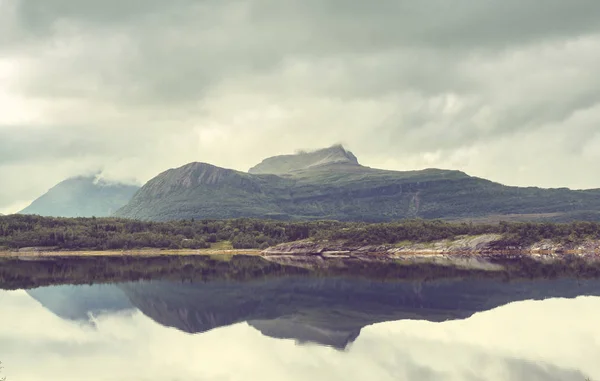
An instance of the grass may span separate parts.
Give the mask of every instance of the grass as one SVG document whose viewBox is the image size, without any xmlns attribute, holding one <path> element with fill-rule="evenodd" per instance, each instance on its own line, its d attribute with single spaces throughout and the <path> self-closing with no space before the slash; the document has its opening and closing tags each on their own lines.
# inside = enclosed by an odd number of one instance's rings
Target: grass
<svg viewBox="0 0 600 381">
<path fill-rule="evenodd" d="M 403 240 L 403 241 L 398 242 L 393 245 L 395 247 L 401 248 L 402 247 L 409 246 L 415 244 L 415 242 L 407 240 Z"/>
<path fill-rule="evenodd" d="M 210 249 L 215 250 L 233 250 L 233 247 L 231 242 L 229 241 L 221 241 L 213 243 L 212 242 Z"/>
<path fill-rule="evenodd" d="M 260 255 L 262 251 L 255 249 L 235 249 L 229 248 L 225 245 L 208 249 L 158 249 L 152 248 L 128 250 L 89 250 L 77 251 L 73 250 L 47 251 L 27 251 L 23 252 L 9 251 L 0 251 L 0 258 L 26 258 L 49 257 L 146 257 L 169 256 L 175 257 L 182 256 L 201 256 L 218 257 L 238 255 Z"/>
</svg>

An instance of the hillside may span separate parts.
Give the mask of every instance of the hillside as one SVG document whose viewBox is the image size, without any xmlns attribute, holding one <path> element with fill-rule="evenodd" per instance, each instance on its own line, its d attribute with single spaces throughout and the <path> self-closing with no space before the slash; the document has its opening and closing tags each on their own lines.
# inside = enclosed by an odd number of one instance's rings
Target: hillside
<svg viewBox="0 0 600 381">
<path fill-rule="evenodd" d="M 221 168 L 205 163 L 191 163 L 180 168 L 169 170 L 158 175 L 143 186 L 133 197 L 129 203 L 116 212 L 115 216 L 139 219 L 163 221 L 168 220 L 198 218 L 226 218 L 249 217 L 275 217 L 281 214 L 273 203 L 273 199 L 279 190 L 285 191 L 292 184 L 285 184 L 286 181 L 276 176 L 256 176 L 228 169 Z"/>
<path fill-rule="evenodd" d="M 480 219 L 492 216 L 498 220 L 507 215 L 513 220 L 543 220 L 547 221 L 600 220 L 600 190 L 575 191 L 564 188 L 552 189 L 509 187 L 457 171 L 436 169 L 427 169 L 415 171 L 394 171 L 375 169 L 360 165 L 355 156 L 339 145 L 318 151 L 268 158 L 247 173 L 217 167 L 203 163 L 193 163 L 161 173 L 141 188 L 127 205 L 117 211 L 116 216 L 159 221 L 181 219 L 253 217 L 279 219 L 331 219 L 347 221 L 387 221 L 409 218 L 442 219 Z"/>
<path fill-rule="evenodd" d="M 68 179 L 56 185 L 29 205 L 18 214 L 31 214 L 56 217 L 100 217 L 109 216 L 128 202 L 139 187 L 130 185 L 108 183 L 101 181 L 97 181 L 95 177 L 76 177 Z"/>
</svg>

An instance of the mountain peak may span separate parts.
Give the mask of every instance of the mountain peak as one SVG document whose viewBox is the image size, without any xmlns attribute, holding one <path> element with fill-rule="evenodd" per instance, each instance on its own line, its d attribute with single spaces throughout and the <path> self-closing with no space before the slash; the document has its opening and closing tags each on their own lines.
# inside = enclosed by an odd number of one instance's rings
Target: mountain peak
<svg viewBox="0 0 600 381">
<path fill-rule="evenodd" d="M 249 169 L 249 173 L 254 174 L 283 174 L 301 170 L 334 164 L 347 164 L 356 166 L 360 166 L 356 157 L 353 153 L 345 149 L 342 145 L 338 144 L 330 147 L 309 152 L 304 151 L 300 151 L 295 154 L 287 155 L 283 155 L 271 157 L 264 160 L 259 164 Z"/>
<path fill-rule="evenodd" d="M 189 188 L 204 184 L 205 185 L 214 185 L 224 181 L 226 179 L 236 175 L 236 171 L 229 169 L 218 167 L 211 164 L 200 162 L 193 162 L 178 168 L 164 172 L 161 176 L 161 178 L 169 183 L 169 187 L 176 186 L 185 188 Z"/>
</svg>

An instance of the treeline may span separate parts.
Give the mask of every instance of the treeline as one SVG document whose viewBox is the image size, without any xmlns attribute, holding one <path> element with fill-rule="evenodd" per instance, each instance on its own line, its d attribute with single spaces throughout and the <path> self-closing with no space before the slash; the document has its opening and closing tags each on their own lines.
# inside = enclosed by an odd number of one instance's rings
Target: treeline
<svg viewBox="0 0 600 381">
<path fill-rule="evenodd" d="M 548 223 L 540 223 L 520 222 L 516 223 L 502 222 L 498 224 L 452 223 L 436 220 L 415 220 L 391 223 L 359 224 L 347 224 L 348 226 L 317 234 L 317 237 L 324 239 L 342 240 L 354 243 L 360 243 L 373 245 L 382 244 L 393 244 L 405 241 L 416 242 L 429 242 L 447 239 L 453 239 L 459 236 L 470 236 L 486 234 L 498 234 L 502 235 L 501 241 L 507 245 L 527 245 L 544 240 L 551 240 L 557 243 L 573 243 L 580 242 L 586 239 L 600 239 L 600 223 L 592 222 Z"/>
<path fill-rule="evenodd" d="M 0 248 L 13 249 L 28 247 L 51 247 L 74 250 L 86 249 L 93 250 L 107 250 L 145 248 L 194 249 L 210 248 L 212 244 L 228 241 L 235 249 L 265 248 L 279 243 L 300 240 L 315 236 L 318 231 L 332 231 L 342 224 L 332 221 L 306 222 L 283 222 L 251 219 L 153 222 L 112 218 L 55 218 L 25 215 L 0 216 Z"/>
<path fill-rule="evenodd" d="M 326 240 L 340 240 L 368 245 L 393 244 L 405 241 L 418 242 L 429 242 L 467 235 L 501 234 L 505 243 L 512 245 L 524 245 L 546 239 L 562 243 L 577 242 L 587 239 L 600 239 L 600 223 L 586 222 L 576 222 L 564 224 L 544 223 L 509 223 L 491 224 L 451 223 L 439 221 L 415 220 L 390 223 L 368 223 L 325 221 L 291 222 L 251 219 L 215 220 L 196 220 L 164 222 L 151 222 L 111 218 L 55 218 L 20 215 L 0 216 L 0 249 L 17 249 L 27 247 L 53 247 L 72 250 L 109 250 L 147 248 L 196 249 L 208 248 L 215 244 L 227 242 L 235 249 L 261 249 L 281 243 L 305 239 Z"/>
</svg>

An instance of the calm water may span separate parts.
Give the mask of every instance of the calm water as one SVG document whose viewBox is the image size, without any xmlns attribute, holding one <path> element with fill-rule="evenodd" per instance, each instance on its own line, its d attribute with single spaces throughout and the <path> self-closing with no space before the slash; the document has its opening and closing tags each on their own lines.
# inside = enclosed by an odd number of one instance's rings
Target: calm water
<svg viewBox="0 0 600 381">
<path fill-rule="evenodd" d="M 349 278 L 280 277 L 272 279 L 241 282 L 223 280 L 201 283 L 182 283 L 162 281 L 83 286 L 55 286 L 28 290 L 0 291 L 0 356 L 8 381 L 51 380 L 328 380 L 571 380 L 600 379 L 600 296 L 600 280 L 548 280 L 508 282 L 476 280 L 449 280 L 433 282 L 379 282 Z"/>
</svg>

